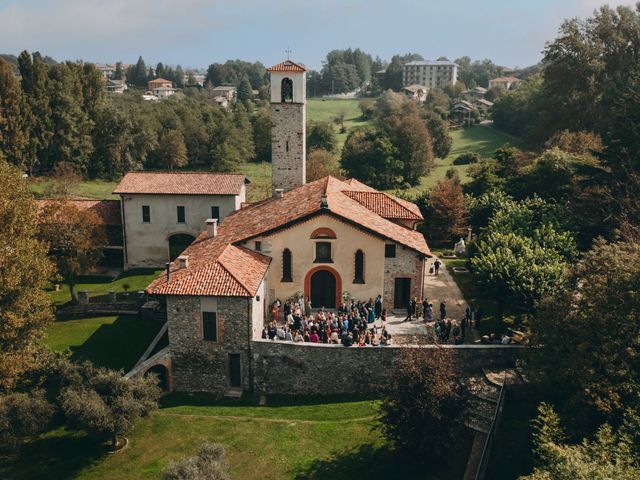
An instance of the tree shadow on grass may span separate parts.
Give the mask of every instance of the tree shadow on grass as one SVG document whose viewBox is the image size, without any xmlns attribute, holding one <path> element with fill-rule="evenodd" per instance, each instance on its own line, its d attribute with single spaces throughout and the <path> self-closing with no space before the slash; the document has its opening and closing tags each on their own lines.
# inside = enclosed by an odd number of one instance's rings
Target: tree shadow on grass
<svg viewBox="0 0 640 480">
<path fill-rule="evenodd" d="M 0 456 L 0 478 L 5 479 L 20 480 L 43 479 L 52 480 L 76 478 L 78 473 L 88 466 L 103 458 L 105 454 L 104 447 L 82 434 L 58 430 L 25 446 L 19 456 Z"/>
<path fill-rule="evenodd" d="M 81 346 L 71 346 L 72 360 L 89 360 L 99 366 L 115 369 L 130 370 L 145 351 L 163 324 L 151 319 L 147 319 L 132 315 L 120 315 L 113 323 L 101 325 Z"/>
<path fill-rule="evenodd" d="M 330 458 L 313 460 L 312 463 L 295 473 L 295 480 L 309 479 L 314 480 L 349 480 L 359 478 L 365 478 L 369 480 L 386 480 L 390 479 L 399 480 L 452 480 L 462 478 L 458 468 L 453 468 L 443 465 L 431 472 L 420 466 L 401 457 L 392 449 L 388 446 L 381 446 L 370 444 L 365 444 L 340 452 L 334 452 Z"/>
</svg>

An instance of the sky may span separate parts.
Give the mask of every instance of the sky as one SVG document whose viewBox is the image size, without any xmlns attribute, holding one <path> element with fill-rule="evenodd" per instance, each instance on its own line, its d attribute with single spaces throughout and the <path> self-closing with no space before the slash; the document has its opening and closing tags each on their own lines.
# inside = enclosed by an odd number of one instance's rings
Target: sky
<svg viewBox="0 0 640 480">
<path fill-rule="evenodd" d="M 17 54 L 23 50 L 38 51 L 59 60 L 81 60 L 110 63 L 134 63 L 140 54 L 149 66 L 161 61 L 166 64 L 201 69 L 212 63 L 237 58 L 272 65 L 286 58 L 286 49 L 292 49 L 291 58 L 318 70 L 329 50 L 353 47 L 388 60 L 395 53 L 416 52 L 429 59 L 445 56 L 452 60 L 466 54 L 475 60 L 489 58 L 498 64 L 511 67 L 531 65 L 539 61 L 545 42 L 553 40 L 564 18 L 587 17 L 607 1 L 603 0 L 267 0 L 0 0 L 0 52 Z M 618 0 L 611 5 L 633 5 L 636 1 Z"/>
</svg>

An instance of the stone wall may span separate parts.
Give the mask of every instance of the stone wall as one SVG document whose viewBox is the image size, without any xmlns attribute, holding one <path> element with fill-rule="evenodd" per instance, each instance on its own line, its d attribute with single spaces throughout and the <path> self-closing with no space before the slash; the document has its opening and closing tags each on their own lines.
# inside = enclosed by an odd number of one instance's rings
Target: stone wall
<svg viewBox="0 0 640 480">
<path fill-rule="evenodd" d="M 265 340 L 254 340 L 252 344 L 252 355 L 254 391 L 261 394 L 306 395 L 357 394 L 375 393 L 378 385 L 384 385 L 393 373 L 395 360 L 404 347 L 393 346 L 385 347 L 346 347 L 335 345 L 298 344 Z M 516 360 L 525 357 L 528 351 L 525 347 L 492 345 L 466 345 L 464 346 L 443 346 L 455 350 L 465 371 L 476 371 L 484 367 L 503 366 L 514 366 Z M 433 346 L 415 348 L 439 348 Z"/>
<path fill-rule="evenodd" d="M 413 250 L 396 243 L 396 257 L 392 258 L 385 258 L 384 273 L 384 284 L 383 305 L 388 311 L 394 308 L 395 282 L 395 278 L 406 277 L 411 278 L 411 298 L 415 297 L 420 301 L 422 298 L 422 292 L 424 272 L 424 261 L 423 256 Z"/>
<path fill-rule="evenodd" d="M 248 319 L 251 315 L 250 299 L 239 297 L 217 297 L 218 342 L 204 341 L 202 337 L 202 309 L 200 297 L 182 296 L 167 296 L 167 309 L 168 331 L 172 361 L 173 385 L 174 390 L 192 392 L 205 391 L 222 393 L 229 388 L 229 353 L 240 354 L 242 382 L 244 391 L 250 389 L 249 349 L 250 327 Z"/>
<path fill-rule="evenodd" d="M 304 103 L 275 103 L 271 105 L 272 111 L 272 186 L 273 190 L 281 188 L 287 191 L 305 184 L 306 180 L 306 116 Z"/>
</svg>

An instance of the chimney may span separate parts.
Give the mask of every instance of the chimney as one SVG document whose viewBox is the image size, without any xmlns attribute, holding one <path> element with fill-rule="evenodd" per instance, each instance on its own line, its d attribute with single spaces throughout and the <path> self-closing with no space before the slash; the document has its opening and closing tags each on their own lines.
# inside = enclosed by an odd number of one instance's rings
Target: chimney
<svg viewBox="0 0 640 480">
<path fill-rule="evenodd" d="M 170 262 L 166 262 L 165 264 L 166 274 L 166 281 L 169 282 L 170 278 L 170 268 L 171 264 Z"/>
<path fill-rule="evenodd" d="M 180 255 L 179 257 L 178 255 L 179 267 L 181 269 L 188 268 L 188 262 L 189 256 L 187 255 Z"/>
<path fill-rule="evenodd" d="M 209 237 L 215 237 L 217 236 L 217 232 L 218 220 L 216 219 L 207 219 L 205 223 L 206 223 L 206 229 L 208 238 Z"/>
<path fill-rule="evenodd" d="M 275 189 L 275 197 L 278 198 L 283 198 L 284 194 L 284 189 L 280 188 L 276 188 L 278 189 Z"/>
<path fill-rule="evenodd" d="M 328 208 L 328 198 L 326 194 L 323 194 L 321 198 L 321 208 Z"/>
</svg>

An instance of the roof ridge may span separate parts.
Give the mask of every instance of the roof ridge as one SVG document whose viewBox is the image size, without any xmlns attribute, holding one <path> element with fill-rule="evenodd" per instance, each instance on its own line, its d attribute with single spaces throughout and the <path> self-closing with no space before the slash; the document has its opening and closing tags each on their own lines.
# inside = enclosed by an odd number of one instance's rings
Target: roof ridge
<svg viewBox="0 0 640 480">
<path fill-rule="evenodd" d="M 251 295 L 251 293 L 245 284 L 232 273 L 227 265 L 226 266 L 223 260 L 223 256 L 227 251 L 231 247 L 236 249 L 238 248 L 230 243 L 227 244 L 223 251 L 218 256 L 216 260 L 227 273 L 243 288 L 248 295 Z"/>
<path fill-rule="evenodd" d="M 125 175 L 130 174 L 165 174 L 169 175 L 180 174 L 207 174 L 214 175 L 237 176 L 245 176 L 247 175 L 242 173 L 228 172 L 197 171 L 190 170 L 188 171 L 169 171 L 171 172 L 160 170 L 140 170 L 138 171 L 134 170 L 125 172 Z"/>
</svg>

